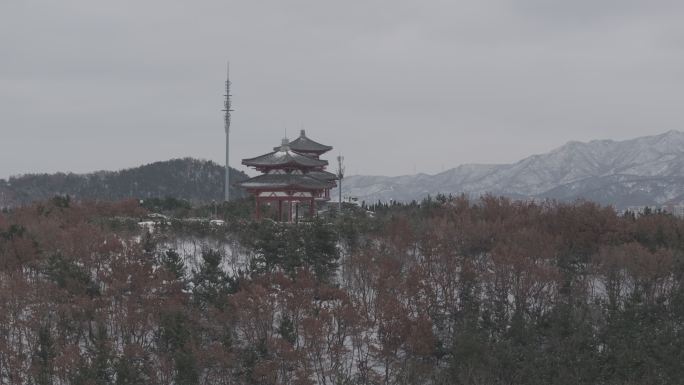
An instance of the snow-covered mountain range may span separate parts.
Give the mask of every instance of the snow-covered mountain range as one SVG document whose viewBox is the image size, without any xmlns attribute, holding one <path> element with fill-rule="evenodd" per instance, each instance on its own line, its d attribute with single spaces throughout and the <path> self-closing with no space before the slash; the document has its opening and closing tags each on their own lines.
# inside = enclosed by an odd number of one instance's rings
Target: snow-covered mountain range
<svg viewBox="0 0 684 385">
<path fill-rule="evenodd" d="M 550 198 L 564 201 L 586 199 L 621 208 L 632 206 L 675 204 L 684 203 L 684 132 L 670 131 L 660 135 L 642 137 L 625 141 L 599 140 L 588 142 L 570 142 L 545 154 L 531 156 L 512 164 L 485 165 L 481 164 L 466 164 L 435 175 L 420 174 L 394 177 L 374 176 L 351 176 L 344 179 L 344 195 L 355 197 L 360 201 L 370 202 L 395 200 L 400 201 L 420 200 L 428 195 L 445 194 L 467 194 L 474 198 L 487 193 L 525 199 L 534 198 Z"/>
</svg>

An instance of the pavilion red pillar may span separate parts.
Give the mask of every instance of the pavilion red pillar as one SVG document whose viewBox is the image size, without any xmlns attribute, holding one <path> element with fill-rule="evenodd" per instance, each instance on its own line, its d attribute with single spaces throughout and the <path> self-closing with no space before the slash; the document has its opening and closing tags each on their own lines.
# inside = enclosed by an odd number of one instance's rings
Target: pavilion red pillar
<svg viewBox="0 0 684 385">
<path fill-rule="evenodd" d="M 311 220 L 312 219 L 314 218 L 315 208 L 315 201 L 313 197 L 310 200 L 310 208 L 309 208 Z"/>
<path fill-rule="evenodd" d="M 288 202 L 288 222 L 292 222 L 292 216 L 293 212 L 292 207 L 293 201 L 291 200 L 289 201 Z"/>
<path fill-rule="evenodd" d="M 282 200 L 280 199 L 278 199 L 278 222 L 282 221 Z"/>
</svg>

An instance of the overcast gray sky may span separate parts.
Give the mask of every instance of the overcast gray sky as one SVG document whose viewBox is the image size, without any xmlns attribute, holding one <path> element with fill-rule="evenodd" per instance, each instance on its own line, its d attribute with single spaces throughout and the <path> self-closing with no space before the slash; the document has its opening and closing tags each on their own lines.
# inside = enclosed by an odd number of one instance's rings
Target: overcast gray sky
<svg viewBox="0 0 684 385">
<path fill-rule="evenodd" d="M 570 140 L 620 139 L 684 129 L 684 1 L 583 0 L 391 0 L 337 1 L 315 0 L 184 1 L 168 0 L 1 0 L 0 11 L 0 177 L 29 172 L 86 171 L 123 168 L 188 155 L 222 162 L 224 133 L 221 113 L 226 60 L 230 59 L 234 106 L 231 163 L 267 152 L 287 133 L 293 138 L 303 126 L 311 138 L 333 146 L 345 156 L 349 174 L 401 175 L 417 172 L 436 173 L 462 163 L 509 163 L 534 153 L 543 153 Z"/>
</svg>

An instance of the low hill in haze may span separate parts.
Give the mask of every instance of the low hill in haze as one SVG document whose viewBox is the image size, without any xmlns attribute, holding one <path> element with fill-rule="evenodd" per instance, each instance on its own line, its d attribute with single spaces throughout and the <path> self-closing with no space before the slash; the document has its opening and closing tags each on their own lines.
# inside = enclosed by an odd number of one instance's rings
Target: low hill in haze
<svg viewBox="0 0 684 385">
<path fill-rule="evenodd" d="M 0 180 L 0 206 L 4 207 L 21 205 L 34 201 L 48 199 L 57 195 L 68 195 L 78 200 L 118 200 L 130 198 L 138 199 L 172 197 L 198 203 L 223 200 L 224 167 L 212 161 L 184 158 L 157 162 L 133 168 L 116 171 L 101 171 L 85 174 L 64 173 L 48 174 L 29 174 L 11 177 L 7 180 Z M 246 174 L 231 168 L 231 183 L 249 178 Z M 244 196 L 242 189 L 234 186 L 231 189 L 231 196 L 238 197 Z"/>
</svg>

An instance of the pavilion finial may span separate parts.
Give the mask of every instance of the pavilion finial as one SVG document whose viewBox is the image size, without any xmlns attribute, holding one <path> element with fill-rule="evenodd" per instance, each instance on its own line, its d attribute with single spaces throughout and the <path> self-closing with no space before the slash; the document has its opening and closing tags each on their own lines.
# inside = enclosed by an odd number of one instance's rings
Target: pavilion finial
<svg viewBox="0 0 684 385">
<path fill-rule="evenodd" d="M 289 139 L 287 138 L 283 138 L 281 142 L 281 145 L 280 150 L 283 151 L 289 151 L 290 147 L 289 146 Z"/>
<path fill-rule="evenodd" d="M 306 135 L 305 131 L 306 130 L 302 129 L 300 131 L 300 137 L 305 137 Z"/>
</svg>

